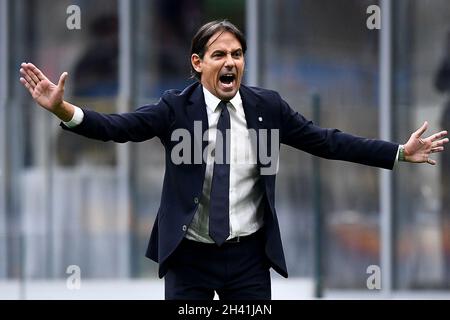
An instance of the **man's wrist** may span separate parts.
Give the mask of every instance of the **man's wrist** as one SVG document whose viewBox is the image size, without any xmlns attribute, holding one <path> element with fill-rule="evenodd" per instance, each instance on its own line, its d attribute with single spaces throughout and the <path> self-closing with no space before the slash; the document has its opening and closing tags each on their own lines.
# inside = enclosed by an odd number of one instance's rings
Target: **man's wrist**
<svg viewBox="0 0 450 320">
<path fill-rule="evenodd" d="M 404 145 L 399 145 L 398 156 L 398 161 L 406 161 L 405 156 L 405 149 Z"/>
<path fill-rule="evenodd" d="M 84 113 L 81 108 L 78 107 L 73 105 L 74 109 L 73 115 L 70 121 L 64 122 L 63 120 L 64 125 L 68 127 L 68 128 L 72 128 L 78 125 L 82 122 L 84 117 Z"/>
<path fill-rule="evenodd" d="M 69 122 L 73 117 L 74 112 L 74 108 L 75 106 L 65 101 L 62 101 L 60 105 L 54 108 L 55 109 L 51 112 L 58 117 L 61 121 L 65 122 Z"/>
</svg>

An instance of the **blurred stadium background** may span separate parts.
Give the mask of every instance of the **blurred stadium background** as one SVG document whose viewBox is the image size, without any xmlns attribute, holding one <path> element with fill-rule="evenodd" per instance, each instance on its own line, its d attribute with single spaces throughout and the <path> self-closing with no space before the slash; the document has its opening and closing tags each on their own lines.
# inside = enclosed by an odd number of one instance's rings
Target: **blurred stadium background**
<svg viewBox="0 0 450 320">
<path fill-rule="evenodd" d="M 158 207 L 164 169 L 163 149 L 157 139 L 139 144 L 130 143 L 122 145 L 92 141 L 61 131 L 57 119 L 35 105 L 18 81 L 20 62 L 34 62 L 55 82 L 63 71 L 70 72 L 66 87 L 66 100 L 103 112 L 123 112 L 157 100 L 164 90 L 189 85 L 189 58 L 190 40 L 199 26 L 210 20 L 227 18 L 246 32 L 249 46 L 245 83 L 277 90 L 293 108 L 325 127 L 334 127 L 358 135 L 405 143 L 411 133 L 427 119 L 431 130 L 450 129 L 446 106 L 450 87 L 449 75 L 438 84 L 439 73 L 450 57 L 450 2 L 445 0 L 259 0 L 0 0 L 0 299 L 97 299 L 112 298 L 163 299 L 163 281 L 157 278 L 157 265 L 143 256 Z M 273 295 L 274 299 L 357 298 L 450 297 L 450 200 L 446 191 L 450 161 L 446 153 L 438 158 L 438 166 L 399 164 L 392 173 L 353 164 L 318 159 L 282 146 L 277 191 L 277 206 L 290 278 L 286 280 L 273 273 Z M 366 28 L 367 6 L 381 5 L 383 22 L 379 31 Z M 381 266 L 382 290 L 369 290 L 366 285 L 369 265 Z M 66 7 L 74 4 L 81 8 L 81 30 L 68 30 Z M 66 268 L 76 264 L 81 270 L 81 290 L 68 290 Z"/>
</svg>

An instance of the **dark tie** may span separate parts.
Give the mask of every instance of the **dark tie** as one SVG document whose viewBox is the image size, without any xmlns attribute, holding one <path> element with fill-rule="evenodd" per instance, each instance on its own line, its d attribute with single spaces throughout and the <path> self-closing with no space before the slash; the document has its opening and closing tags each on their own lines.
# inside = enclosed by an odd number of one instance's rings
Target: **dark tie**
<svg viewBox="0 0 450 320">
<path fill-rule="evenodd" d="M 210 197 L 209 226 L 209 234 L 216 243 L 219 246 L 225 242 L 229 235 L 229 188 L 230 174 L 229 151 L 229 146 L 230 142 L 226 135 L 226 130 L 230 128 L 230 116 L 227 107 L 227 102 L 222 101 L 219 105 L 221 108 L 221 113 L 218 121 L 217 128 L 214 166 Z M 220 133 L 223 139 L 217 139 Z"/>
</svg>

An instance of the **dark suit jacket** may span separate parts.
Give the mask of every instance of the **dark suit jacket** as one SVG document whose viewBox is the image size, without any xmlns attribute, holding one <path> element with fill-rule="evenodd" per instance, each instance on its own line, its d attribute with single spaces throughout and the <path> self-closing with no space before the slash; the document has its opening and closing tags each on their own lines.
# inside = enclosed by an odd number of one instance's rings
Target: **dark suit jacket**
<svg viewBox="0 0 450 320">
<path fill-rule="evenodd" d="M 84 109 L 84 120 L 79 126 L 69 129 L 62 125 L 66 129 L 90 138 L 106 141 L 112 140 L 117 142 L 142 141 L 158 136 L 165 148 L 166 166 L 160 206 L 150 239 L 146 256 L 159 263 L 159 276 L 163 277 L 167 271 L 167 261 L 185 235 L 187 228 L 192 220 L 202 193 L 206 164 L 174 164 L 171 160 L 171 150 L 180 141 L 171 141 L 171 134 L 175 129 L 182 128 L 189 130 L 192 135 L 194 131 L 194 121 L 202 121 L 202 133 L 208 129 L 208 119 L 202 87 L 198 82 L 181 91 L 173 90 L 165 92 L 157 104 L 142 107 L 131 113 L 107 115 Z M 279 142 L 323 158 L 349 161 L 389 169 L 393 168 L 398 145 L 388 142 L 352 136 L 335 129 L 325 129 L 318 127 L 290 108 L 277 92 L 242 85 L 240 91 L 248 128 L 257 129 L 279 129 Z M 260 182 L 263 186 L 265 211 L 264 222 L 266 244 L 265 249 L 272 267 L 284 277 L 288 276 L 282 245 L 275 207 L 275 182 L 276 174 L 261 176 Z M 260 169 L 264 166 L 258 159 L 258 165 Z M 275 143 L 268 138 L 267 144 Z M 208 142 L 203 142 L 203 150 Z"/>
</svg>

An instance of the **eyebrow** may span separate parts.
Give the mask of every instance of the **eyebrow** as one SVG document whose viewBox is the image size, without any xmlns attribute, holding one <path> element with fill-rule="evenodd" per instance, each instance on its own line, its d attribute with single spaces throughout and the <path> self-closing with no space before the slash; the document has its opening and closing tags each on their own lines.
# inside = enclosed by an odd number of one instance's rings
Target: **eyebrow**
<svg viewBox="0 0 450 320">
<path fill-rule="evenodd" d="M 228 51 L 224 49 L 218 49 L 214 50 L 211 54 L 219 53 L 223 53 Z M 237 48 L 239 49 L 235 49 L 230 52 L 232 53 L 243 52 L 243 49 L 241 48 Z"/>
</svg>

